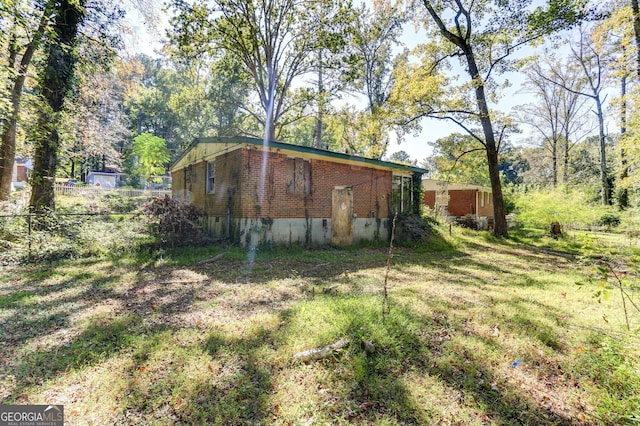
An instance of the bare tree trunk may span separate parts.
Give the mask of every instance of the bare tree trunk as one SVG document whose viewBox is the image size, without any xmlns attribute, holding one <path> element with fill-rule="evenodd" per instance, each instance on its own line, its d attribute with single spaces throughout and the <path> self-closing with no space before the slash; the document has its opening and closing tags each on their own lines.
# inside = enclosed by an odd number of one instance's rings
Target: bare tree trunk
<svg viewBox="0 0 640 426">
<path fill-rule="evenodd" d="M 76 59 L 73 50 L 77 38 L 78 28 L 84 16 L 84 0 L 77 1 L 71 0 L 61 0 L 56 7 L 53 27 L 54 39 L 47 44 L 47 63 L 43 73 L 40 88 L 47 105 L 40 114 L 38 121 L 41 131 L 36 142 L 34 168 L 32 178 L 32 192 L 30 202 L 30 209 L 35 212 L 42 212 L 48 209 L 54 209 L 54 186 L 59 140 L 59 115 L 63 108 L 65 97 L 72 87 Z"/>
<path fill-rule="evenodd" d="M 322 50 L 320 48 L 319 52 L 318 75 L 318 111 L 316 127 L 315 136 L 315 147 L 319 149 L 322 148 L 322 139 L 323 121 L 324 99 L 323 74 L 322 54 Z"/>
<path fill-rule="evenodd" d="M 59 140 L 58 127 L 59 124 L 56 119 L 57 114 L 52 111 L 41 112 L 38 121 L 38 127 L 42 133 L 35 142 L 35 150 L 34 167 L 31 179 L 32 190 L 30 202 L 30 207 L 31 211 L 39 213 L 49 210 L 55 209 L 54 188 L 56 167 L 57 165 L 57 153 Z"/>
<path fill-rule="evenodd" d="M 493 233 L 497 236 L 506 236 L 508 232 L 499 168 L 498 149 L 487 103 L 484 89 L 484 85 L 480 77 L 474 54 L 470 46 L 466 46 L 465 53 L 470 75 L 475 84 L 475 95 L 485 140 L 485 145 L 488 163 L 489 175 L 492 191 L 492 195 L 494 218 L 494 226 Z"/>
<path fill-rule="evenodd" d="M 17 125 L 20 112 L 20 104 L 29 66 L 35 52 L 41 44 L 51 10 L 52 2 L 47 2 L 44 9 L 39 25 L 31 40 L 27 45 L 23 54 L 12 84 L 9 81 L 10 91 L 10 110 L 7 117 L 2 124 L 2 135 L 0 145 L 0 201 L 5 201 L 8 197 L 10 192 L 15 156 Z M 12 37 L 12 43 L 10 43 L 9 62 L 10 67 L 13 68 L 18 49 L 16 45 L 17 41 Z"/>
<path fill-rule="evenodd" d="M 621 77 L 621 101 L 620 115 L 621 113 L 620 122 L 620 129 L 621 139 L 625 138 L 626 130 L 627 115 L 626 90 L 627 76 L 626 74 Z M 620 173 L 618 177 L 618 185 L 628 178 L 629 174 L 629 168 L 624 147 L 620 143 L 620 159 L 621 165 Z M 618 204 L 622 208 L 628 207 L 629 203 L 628 188 L 620 188 L 617 195 Z"/>
<path fill-rule="evenodd" d="M 610 191 L 608 183 L 608 174 L 606 160 L 606 139 L 604 127 L 604 118 L 602 108 L 602 103 L 599 96 L 595 96 L 594 99 L 596 103 L 597 113 L 599 124 L 599 134 L 600 156 L 600 173 L 602 190 L 601 195 L 602 204 L 605 206 L 610 204 Z"/>
<path fill-rule="evenodd" d="M 265 100 L 265 133 L 264 137 L 267 141 L 271 141 L 275 140 L 275 116 L 276 118 L 275 110 L 276 106 L 275 104 L 276 88 L 275 71 L 271 69 L 267 71 L 272 75 L 268 75 L 268 83 Z"/>
<path fill-rule="evenodd" d="M 566 185 L 568 182 L 568 177 L 569 175 L 568 171 L 569 165 L 569 155 L 570 147 L 569 136 L 568 131 L 566 131 L 564 137 L 563 146 L 564 144 L 563 159 L 563 183 Z"/>
<path fill-rule="evenodd" d="M 556 188 L 558 183 L 558 170 L 557 147 L 557 141 L 554 135 L 554 141 L 553 139 L 551 148 L 552 162 L 552 184 L 553 188 Z"/>
<path fill-rule="evenodd" d="M 631 0 L 632 9 L 633 13 L 633 24 L 637 53 L 636 52 L 637 66 L 637 75 L 640 79 L 640 8 L 638 0 Z"/>
</svg>

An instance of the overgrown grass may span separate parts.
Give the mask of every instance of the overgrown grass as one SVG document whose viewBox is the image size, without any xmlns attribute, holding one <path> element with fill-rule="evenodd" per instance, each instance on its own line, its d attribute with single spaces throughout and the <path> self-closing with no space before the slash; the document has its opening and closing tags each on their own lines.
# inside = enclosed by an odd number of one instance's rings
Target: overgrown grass
<svg viewBox="0 0 640 426">
<path fill-rule="evenodd" d="M 578 241 L 548 239 L 526 230 L 508 240 L 453 227 L 440 229 L 428 243 L 415 248 L 395 248 L 389 277 L 391 310 L 383 317 L 381 291 L 389 248 L 382 246 L 304 250 L 299 248 L 259 251 L 252 264 L 244 249 L 218 246 L 142 252 L 7 267 L 0 271 L 0 376 L 1 403 L 64 403 L 68 424 L 632 424 L 640 415 L 640 314 L 631 312 L 632 331 L 626 331 L 620 298 L 594 299 L 597 284 L 583 284 L 591 270 L 577 259 L 586 247 Z M 304 363 L 293 360 L 296 352 L 326 345 L 343 338 L 349 339 L 349 346 L 321 360 Z M 362 340 L 371 341 L 376 349 L 371 354 L 361 349 Z M 197 263 L 225 252 L 224 257 L 210 263 Z M 636 261 L 632 252 L 625 251 L 629 265 Z"/>
</svg>

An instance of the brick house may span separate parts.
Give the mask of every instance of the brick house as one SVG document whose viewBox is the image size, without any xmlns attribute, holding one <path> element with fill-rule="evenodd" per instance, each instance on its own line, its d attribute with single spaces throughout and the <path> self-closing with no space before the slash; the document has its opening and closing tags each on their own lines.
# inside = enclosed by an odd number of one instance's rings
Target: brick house
<svg viewBox="0 0 640 426">
<path fill-rule="evenodd" d="M 33 168 L 32 161 L 26 158 L 16 157 L 14 163 L 12 174 L 11 190 L 18 188 L 23 187 L 27 185 Z"/>
<path fill-rule="evenodd" d="M 429 179 L 422 180 L 423 198 L 424 204 L 440 213 L 441 215 L 449 217 L 459 217 L 472 216 L 478 219 L 481 226 L 483 227 L 492 225 L 493 219 L 492 191 L 490 187 L 470 184 L 452 183 L 444 181 Z"/>
<path fill-rule="evenodd" d="M 421 201 L 414 190 L 426 170 L 420 168 L 324 150 L 272 141 L 265 145 L 262 140 L 242 137 L 222 138 L 197 138 L 171 168 L 173 197 L 201 208 L 207 213 L 206 229 L 214 236 L 245 245 L 265 244 L 346 245 L 366 240 L 384 240 L 390 237 L 390 218 L 395 211 L 417 210 Z"/>
</svg>

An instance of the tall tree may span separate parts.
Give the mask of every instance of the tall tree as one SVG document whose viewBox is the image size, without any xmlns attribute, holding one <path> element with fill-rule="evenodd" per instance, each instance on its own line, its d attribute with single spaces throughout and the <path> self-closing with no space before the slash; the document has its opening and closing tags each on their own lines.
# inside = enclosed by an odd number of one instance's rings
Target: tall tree
<svg viewBox="0 0 640 426">
<path fill-rule="evenodd" d="M 559 170 L 562 169 L 562 181 L 566 184 L 568 180 L 568 167 L 570 151 L 575 144 L 590 132 L 591 128 L 587 128 L 589 111 L 585 106 L 586 99 L 576 93 L 583 89 L 584 79 L 580 78 L 579 70 L 568 66 L 557 60 L 551 52 L 545 50 L 541 56 L 524 66 L 524 72 L 527 77 L 524 87 L 525 92 L 533 94 L 538 101 L 520 107 L 522 121 L 533 127 L 542 137 L 542 145 L 551 157 L 552 169 L 552 184 L 554 188 L 559 182 Z M 547 76 L 552 73 L 562 76 L 562 80 L 571 87 L 572 91 L 568 91 L 549 81 Z M 560 156 L 562 160 L 560 165 Z"/>
<path fill-rule="evenodd" d="M 638 0 L 630 0 L 632 9 L 633 23 L 634 36 L 636 48 L 636 59 L 637 63 L 636 70 L 637 76 L 640 80 L 640 8 Z"/>
<path fill-rule="evenodd" d="M 407 15 L 400 10 L 401 3 L 382 0 L 373 0 L 371 9 L 364 3 L 357 8 L 349 43 L 349 47 L 352 53 L 347 70 L 347 77 L 355 91 L 365 97 L 367 108 L 359 117 L 364 131 L 360 135 L 368 139 L 369 149 L 369 155 L 381 158 L 386 152 L 389 142 L 389 135 L 393 124 L 385 110 L 395 82 L 393 71 L 395 64 L 404 57 L 406 53 L 397 53 L 397 48 L 401 47 L 400 39 L 403 24 L 407 21 Z"/>
<path fill-rule="evenodd" d="M 130 135 L 123 106 L 124 98 L 124 86 L 115 69 L 89 69 L 81 65 L 77 71 L 76 86 L 73 91 L 73 95 L 68 98 L 64 122 L 61 129 L 62 139 L 59 152 L 60 158 L 60 168 L 67 177 L 84 179 L 88 171 L 95 170 L 120 169 L 122 155 Z"/>
<path fill-rule="evenodd" d="M 630 205 L 638 205 L 640 202 L 640 194 L 636 191 L 640 186 L 640 144 L 637 137 L 640 133 L 640 109 L 636 106 L 640 105 L 640 94 L 636 92 L 628 97 L 629 107 L 629 116 L 626 124 L 627 130 L 622 136 L 619 143 L 624 151 L 624 157 L 625 161 L 623 165 L 627 172 L 623 179 L 620 179 L 617 183 L 620 189 L 628 190 L 629 202 Z"/>
<path fill-rule="evenodd" d="M 166 171 L 166 167 L 171 157 L 164 139 L 158 137 L 148 133 L 145 133 L 135 136 L 132 149 L 128 156 L 130 156 L 133 164 L 132 171 L 137 175 L 141 176 L 146 183 L 150 184 L 154 176 L 163 175 Z"/>
<path fill-rule="evenodd" d="M 553 83 L 572 93 L 591 99 L 595 107 L 595 113 L 597 118 L 600 149 L 599 163 L 600 167 L 601 201 L 604 206 L 611 203 L 611 194 L 609 182 L 609 173 L 607 164 L 604 103 L 606 98 L 604 94 L 607 83 L 607 71 L 604 64 L 602 52 L 595 44 L 591 38 L 591 33 L 586 26 L 580 26 L 577 33 L 577 40 L 569 41 L 569 61 L 581 71 L 581 76 L 585 81 L 585 88 L 579 90 L 573 89 L 571 81 L 567 81 L 563 75 L 556 71 L 552 73 L 548 80 Z"/>
<path fill-rule="evenodd" d="M 78 37 L 78 30 L 85 16 L 85 0 L 60 0 L 54 6 L 54 21 L 51 27 L 53 35 L 46 45 L 46 65 L 42 73 L 39 88 L 45 103 L 39 116 L 37 125 L 39 130 L 39 136 L 35 143 L 35 151 L 34 168 L 32 178 L 32 192 L 30 200 L 30 210 L 37 212 L 42 212 L 46 210 L 55 208 L 54 195 L 54 185 L 60 140 L 59 127 L 65 99 L 73 84 L 73 77 L 77 59 L 75 50 Z"/>
<path fill-rule="evenodd" d="M 1 22 L 6 23 L 8 28 L 7 41 L 7 66 L 9 70 L 9 77 L 6 81 L 6 89 L 9 94 L 9 110 L 2 118 L 0 122 L 1 139 L 0 144 L 0 201 L 6 200 L 10 192 L 16 145 L 17 129 L 23 92 L 29 69 L 34 55 L 48 35 L 55 1 L 32 4 L 15 0 L 7 3 L 7 9 L 2 11 L 4 15 Z"/>
<path fill-rule="evenodd" d="M 0 200 L 8 196 L 15 153 L 17 134 L 26 93 L 27 76 L 34 73 L 29 73 L 29 68 L 35 55 L 47 55 L 45 44 L 57 36 L 53 31 L 61 9 L 65 6 L 57 1 L 41 0 L 11 0 L 2 2 L 3 6 L 0 10 L 0 27 L 7 23 L 7 43 L 2 45 L 7 47 L 7 66 L 10 70 L 6 89 L 10 98 L 10 109 L 0 117 L 2 138 L 0 145 Z M 84 25 L 85 40 L 91 40 L 94 44 L 83 53 L 88 62 L 94 63 L 102 61 L 102 56 L 105 50 L 102 46 L 111 46 L 118 33 L 107 30 L 115 25 L 122 16 L 116 0 L 93 0 L 86 3 L 87 13 L 84 2 L 79 3 L 83 14 L 90 13 L 90 25 Z M 45 60 L 37 62 L 38 68 L 49 66 Z M 38 74 L 42 75 L 47 70 L 38 69 Z M 28 92 L 38 92 L 33 87 Z M 27 128 L 28 133 L 38 133 Z"/>
<path fill-rule="evenodd" d="M 633 57 L 638 57 L 635 53 L 636 49 L 634 27 L 634 16 L 631 5 L 625 0 L 616 0 L 611 6 L 612 10 L 610 14 L 594 28 L 593 35 L 594 43 L 598 51 L 602 51 L 604 59 L 611 79 L 618 82 L 620 89 L 620 96 L 612 98 L 612 104 L 619 113 L 620 135 L 618 146 L 619 161 L 615 189 L 615 198 L 621 208 L 629 207 L 629 191 L 625 182 L 629 176 L 630 170 L 626 154 L 627 124 L 633 86 L 638 80 L 639 75 L 633 72 Z"/>
<path fill-rule="evenodd" d="M 248 132 L 247 115 L 244 110 L 251 90 L 250 77 L 244 68 L 242 61 L 234 54 L 224 49 L 219 49 L 213 44 L 208 12 L 201 8 L 194 7 L 189 13 L 184 11 L 174 18 L 172 27 L 167 31 L 168 42 L 165 46 L 164 51 L 168 61 L 167 65 L 175 69 L 181 77 L 181 88 L 170 95 L 169 106 L 176 116 L 177 124 L 176 138 L 180 139 L 179 145 L 182 149 L 196 137 L 206 135 L 231 136 Z"/>
<path fill-rule="evenodd" d="M 311 19 L 314 15 L 313 10 L 321 3 L 301 0 L 216 0 L 210 9 L 205 2 L 190 5 L 180 1 L 174 3 L 181 21 L 189 23 L 192 16 L 197 16 L 202 26 L 206 25 L 209 41 L 219 48 L 225 49 L 241 61 L 247 73 L 251 76 L 261 111 L 249 111 L 262 126 L 266 139 L 275 140 L 280 121 L 287 112 L 287 98 L 296 78 L 310 70 L 310 59 L 317 41 L 314 31 L 308 31 L 317 24 Z"/>
<path fill-rule="evenodd" d="M 491 99 L 488 91 L 493 88 L 494 74 L 504 69 L 514 51 L 520 47 L 540 38 L 549 33 L 565 27 L 579 19 L 580 15 L 575 9 L 573 2 L 562 0 L 551 0 L 542 7 L 531 10 L 531 1 L 511 0 L 496 2 L 485 0 L 454 1 L 432 0 L 421 0 L 427 14 L 424 21 L 431 37 L 440 41 L 432 44 L 440 56 L 432 65 L 434 69 L 451 58 L 460 58 L 468 84 L 462 88 L 467 96 L 462 108 L 442 110 L 427 104 L 421 116 L 445 116 L 458 123 L 482 146 L 486 153 L 489 177 L 492 189 L 494 212 L 494 234 L 500 236 L 507 235 L 507 226 L 502 188 L 500 179 L 498 154 L 502 135 L 507 127 L 495 128 L 496 117 L 489 107 Z M 472 117 L 481 128 L 480 132 L 463 125 L 463 121 Z"/>
<path fill-rule="evenodd" d="M 314 146 L 319 149 L 328 144 L 323 141 L 323 134 L 327 125 L 325 114 L 330 111 L 330 102 L 337 97 L 344 88 L 344 83 L 341 75 L 349 54 L 346 48 L 348 35 L 351 29 L 349 25 L 354 21 L 354 11 L 350 6 L 350 2 L 340 1 L 319 2 L 314 11 L 317 24 L 315 31 L 315 58 L 312 58 L 312 72 L 318 75 L 314 85 L 317 89 L 315 96 L 316 120 L 314 132 Z"/>
</svg>

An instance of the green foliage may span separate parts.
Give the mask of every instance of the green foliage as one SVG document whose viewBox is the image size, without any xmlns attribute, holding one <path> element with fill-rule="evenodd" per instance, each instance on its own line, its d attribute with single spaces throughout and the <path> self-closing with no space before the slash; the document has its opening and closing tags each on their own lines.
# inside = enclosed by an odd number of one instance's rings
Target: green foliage
<svg viewBox="0 0 640 426">
<path fill-rule="evenodd" d="M 638 375 L 638 361 L 629 356 L 626 347 L 636 338 L 632 336 L 615 338 L 610 336 L 593 334 L 590 339 L 594 350 L 584 351 L 575 366 L 573 373 L 578 378 L 588 377 L 587 389 L 599 388 L 606 391 L 601 393 L 602 398 L 597 407 L 598 423 L 607 424 L 630 424 L 637 423 L 640 419 L 640 379 Z"/>
<path fill-rule="evenodd" d="M 619 164 L 620 178 L 617 182 L 619 188 L 628 191 L 628 202 L 630 206 L 640 207 L 640 191 L 637 191 L 640 187 L 640 145 L 638 139 L 640 132 L 640 110 L 638 106 L 640 103 L 640 89 L 637 88 L 625 99 L 628 103 L 627 110 L 629 113 L 629 120 L 627 132 L 621 138 L 619 145 L 622 154 L 624 152 L 624 164 Z"/>
<path fill-rule="evenodd" d="M 620 216 L 616 214 L 608 213 L 606 213 L 600 217 L 598 223 L 610 229 L 610 228 L 619 226 L 621 222 Z"/>
<path fill-rule="evenodd" d="M 162 175 L 166 173 L 166 167 L 170 160 L 171 156 L 164 139 L 158 137 L 148 133 L 144 133 L 135 137 L 132 150 L 129 156 L 135 163 L 133 169 L 139 173 L 148 183 L 153 176 Z"/>
<path fill-rule="evenodd" d="M 125 196 L 118 192 L 115 191 L 104 194 L 103 201 L 106 205 L 106 210 L 111 212 L 120 213 L 131 213 L 140 208 L 146 199 L 146 197 L 131 197 Z"/>
<path fill-rule="evenodd" d="M 468 135 L 456 133 L 439 139 L 429 144 L 433 147 L 433 153 L 429 160 L 429 165 L 433 174 L 433 178 L 453 182 L 457 182 L 488 186 L 490 182 L 488 172 L 486 155 L 485 151 L 478 143 L 475 139 Z"/>
<path fill-rule="evenodd" d="M 569 29 L 584 19 L 588 16 L 588 11 L 585 7 L 588 3 L 584 0 L 549 0 L 541 6 L 536 7 L 533 12 L 525 16 L 528 29 L 528 34 L 536 33 L 549 34 L 560 31 Z"/>
<path fill-rule="evenodd" d="M 620 230 L 624 232 L 631 237 L 640 237 L 640 207 L 630 209 L 626 210 L 620 213 L 621 217 L 621 223 Z"/>
<path fill-rule="evenodd" d="M 407 114 L 402 114 L 400 108 L 391 109 L 390 100 L 392 92 L 397 91 L 394 70 L 399 63 L 406 59 L 406 52 L 397 53 L 397 47 L 401 47 L 400 37 L 403 25 L 408 19 L 408 14 L 400 9 L 400 3 L 388 2 L 372 2 L 371 7 L 364 3 L 354 8 L 348 47 L 351 54 L 346 66 L 345 79 L 350 87 L 366 98 L 366 108 L 358 112 L 357 121 L 357 136 L 365 147 L 363 151 L 365 156 L 380 159 L 386 154 L 392 131 L 396 131 L 398 139 L 402 139 L 403 129 Z"/>
<path fill-rule="evenodd" d="M 31 217 L 32 229 L 30 234 L 27 216 L 17 216 L 0 219 L 0 247 L 8 250 L 0 250 L 0 264 L 9 264 L 31 262 L 48 262 L 66 259 L 84 258 L 89 256 L 111 258 L 136 251 L 149 240 L 146 222 L 139 217 L 134 216 L 94 215 L 83 215 L 84 212 L 77 208 L 73 208 Z"/>
<path fill-rule="evenodd" d="M 597 299 L 600 304 L 603 299 L 608 299 L 611 295 L 611 291 L 614 291 L 620 295 L 621 299 L 620 307 L 624 314 L 627 330 L 631 330 L 632 324 L 631 319 L 633 314 L 640 314 L 640 308 L 634 300 L 634 290 L 639 288 L 636 278 L 637 274 L 629 273 L 633 268 L 633 260 L 626 261 L 607 256 L 599 255 L 599 259 L 595 261 L 588 257 L 581 259 L 588 265 L 592 265 L 592 271 L 588 276 L 588 283 L 597 285 L 592 297 Z M 582 287 L 583 282 L 576 283 Z"/>
<path fill-rule="evenodd" d="M 515 202 L 518 221 L 522 222 L 526 226 L 541 229 L 546 229 L 554 222 L 558 222 L 564 226 L 590 227 L 597 224 L 599 218 L 610 210 L 594 203 L 584 191 L 576 189 L 564 188 L 536 190 L 514 193 L 513 197 Z"/>
<path fill-rule="evenodd" d="M 388 160 L 393 162 L 411 165 L 412 161 L 410 156 L 406 151 L 402 150 L 395 152 L 389 156 Z"/>
<path fill-rule="evenodd" d="M 506 185 L 503 189 L 504 205 L 506 214 L 510 214 L 515 212 L 516 208 L 517 208 L 515 198 L 516 191 L 516 187 L 511 185 Z"/>
<path fill-rule="evenodd" d="M 312 27 L 317 29 L 319 19 L 325 22 L 330 2 L 305 2 L 277 1 L 268 3 L 252 0 L 217 0 L 212 8 L 205 2 L 188 3 L 180 1 L 171 2 L 177 13 L 173 21 L 172 39 L 184 56 L 210 55 L 214 52 L 223 51 L 238 64 L 243 66 L 225 68 L 229 70 L 241 69 L 244 75 L 250 76 L 257 98 L 257 105 L 247 102 L 242 105 L 263 127 L 269 139 L 274 139 L 284 117 L 293 106 L 289 99 L 293 91 L 292 84 L 296 78 L 312 69 L 312 53 L 331 43 L 332 37 L 327 37 L 326 31 L 308 31 Z M 192 43 L 192 35 L 197 42 Z"/>
<path fill-rule="evenodd" d="M 241 109 L 248 101 L 249 79 L 238 58 L 225 51 L 220 52 L 213 56 L 200 52 L 208 46 L 195 46 L 200 41 L 193 33 L 189 33 L 188 40 L 183 38 L 178 28 L 172 28 L 170 35 L 170 44 L 166 47 L 167 55 L 166 59 L 172 65 L 164 65 L 143 55 L 122 63 L 124 78 L 137 82 L 127 92 L 124 102 L 132 130 L 138 133 L 150 133 L 165 138 L 174 159 L 197 137 L 218 135 L 223 136 L 235 135 L 250 130 L 245 126 L 246 114 L 241 113 Z"/>
</svg>

